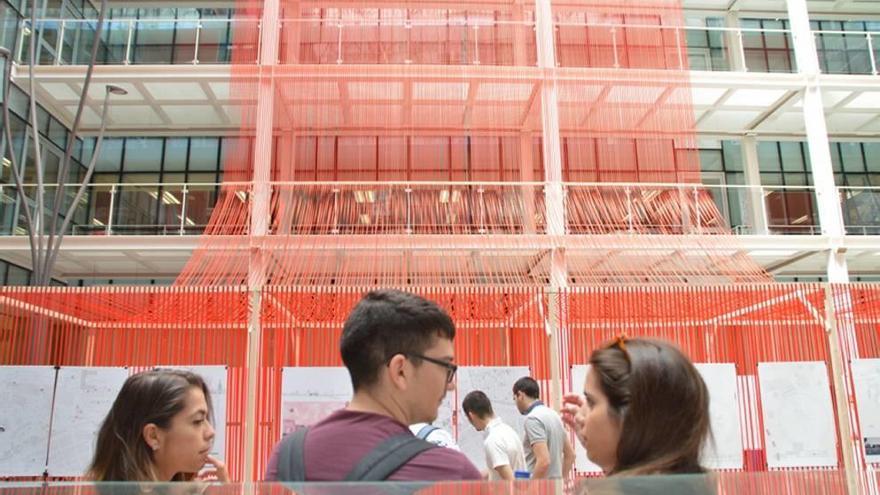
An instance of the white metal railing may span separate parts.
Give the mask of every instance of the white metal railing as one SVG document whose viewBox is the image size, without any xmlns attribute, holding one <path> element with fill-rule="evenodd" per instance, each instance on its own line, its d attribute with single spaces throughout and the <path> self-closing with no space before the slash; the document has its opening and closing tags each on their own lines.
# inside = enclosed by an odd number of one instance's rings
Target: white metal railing
<svg viewBox="0 0 880 495">
<path fill-rule="evenodd" d="M 320 19 L 300 18 L 279 20 L 275 28 L 281 30 L 280 63 L 348 64 L 537 65 L 537 53 L 534 35 L 535 24 L 532 20 L 518 21 L 498 20 L 477 16 L 457 19 L 419 19 L 391 18 L 383 19 L 337 18 Z M 232 51 L 240 51 L 235 63 L 259 63 L 260 19 L 202 19 L 113 19 L 105 21 L 102 34 L 103 54 L 98 64 L 167 64 L 232 63 Z M 747 66 L 748 38 L 758 36 L 792 36 L 790 30 L 776 29 L 680 25 L 674 26 L 556 21 L 556 30 L 591 30 L 591 44 L 582 43 L 584 49 L 590 48 L 609 55 L 592 57 L 569 65 L 608 68 L 628 67 L 628 43 L 635 50 L 646 47 L 665 51 L 662 63 L 652 60 L 650 68 L 681 70 L 692 68 L 710 70 L 773 70 Z M 17 61 L 24 61 L 25 39 L 33 30 L 41 34 L 39 63 L 45 65 L 84 64 L 88 57 L 87 45 L 95 28 L 95 20 L 45 19 L 37 20 L 36 29 L 31 29 L 28 19 L 23 20 L 18 45 Z M 689 34 L 721 35 L 722 46 L 688 46 Z M 561 65 L 567 65 L 559 47 L 565 46 L 565 36 L 558 35 L 556 41 Z M 438 35 L 437 29 L 444 29 L 434 47 L 418 46 L 422 42 Z M 722 57 L 720 61 L 704 51 L 720 50 Z M 368 38 L 386 46 L 380 48 L 364 43 Z M 650 40 L 647 45 L 639 45 L 640 41 Z M 793 65 L 783 70 L 794 70 Z"/>
<path fill-rule="evenodd" d="M 252 50 L 253 56 L 237 59 L 236 63 L 258 63 L 260 19 L 203 19 L 109 19 L 104 21 L 100 42 L 103 46 L 96 63 L 105 65 L 205 63 L 228 64 L 232 62 L 232 50 Z M 31 28 L 29 18 L 22 21 L 18 44 L 17 61 L 26 61 L 27 37 L 35 31 L 41 34 L 37 61 L 45 65 L 87 64 L 90 53 L 90 46 L 97 24 L 97 20 L 63 19 L 45 19 L 37 19 L 36 29 Z M 237 37 L 233 43 L 232 30 L 237 30 Z M 214 56 L 205 56 L 209 49 Z M 53 41 L 46 44 L 46 38 Z"/>
<path fill-rule="evenodd" d="M 272 182 L 269 188 L 273 209 L 273 234 L 431 233 L 545 233 L 548 220 L 543 182 Z M 821 233 L 815 189 L 809 186 L 760 186 L 648 183 L 568 183 L 563 184 L 564 219 L 567 234 L 647 233 L 666 234 L 786 234 L 809 235 Z M 240 201 L 247 204 L 252 198 L 250 183 L 91 183 L 76 212 L 71 233 L 75 235 L 195 235 L 203 233 L 221 192 L 225 201 Z M 839 188 L 848 234 L 880 234 L 880 188 Z M 0 185 L 0 219 L 14 219 L 19 195 L 14 185 Z M 70 185 L 65 197 L 72 201 L 77 186 Z M 36 185 L 24 185 L 26 195 L 31 198 Z M 5 226 L 3 234 L 22 234 L 11 226 Z M 50 192 L 56 186 L 43 186 Z"/>
</svg>

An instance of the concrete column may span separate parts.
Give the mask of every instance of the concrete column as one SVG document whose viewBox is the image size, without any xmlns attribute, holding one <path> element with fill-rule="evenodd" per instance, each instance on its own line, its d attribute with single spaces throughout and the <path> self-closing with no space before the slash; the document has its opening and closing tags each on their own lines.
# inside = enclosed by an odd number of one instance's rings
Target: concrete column
<svg viewBox="0 0 880 495">
<path fill-rule="evenodd" d="M 730 64 L 730 70 L 741 72 L 747 71 L 742 36 L 742 32 L 738 30 L 740 27 L 739 16 L 737 12 L 730 11 L 725 16 L 724 23 L 726 28 L 737 30 L 725 32 L 725 41 L 728 57 Z"/>
<path fill-rule="evenodd" d="M 806 0 L 787 0 L 787 5 L 796 59 L 800 74 L 804 77 L 803 113 L 812 168 L 813 182 L 815 186 L 817 206 L 823 235 L 835 237 L 828 255 L 827 275 L 829 281 L 844 283 L 849 281 L 846 258 L 834 244 L 840 244 L 840 239 L 845 233 L 841 204 L 835 184 L 820 81 L 820 71 L 814 36 L 810 27 Z"/>
<path fill-rule="evenodd" d="M 754 233 L 758 235 L 769 235 L 766 204 L 763 190 L 761 186 L 759 163 L 756 138 L 752 135 L 747 135 L 741 140 L 742 162 L 746 184 L 749 188 L 743 193 L 749 207 L 748 217 L 754 229 Z"/>
</svg>

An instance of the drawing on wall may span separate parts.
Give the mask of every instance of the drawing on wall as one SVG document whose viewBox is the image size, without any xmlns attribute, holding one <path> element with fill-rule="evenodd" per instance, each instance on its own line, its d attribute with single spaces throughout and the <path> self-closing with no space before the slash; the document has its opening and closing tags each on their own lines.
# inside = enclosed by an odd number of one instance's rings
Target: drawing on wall
<svg viewBox="0 0 880 495">
<path fill-rule="evenodd" d="M 709 392 L 710 402 L 710 409 L 711 439 L 704 450 L 702 460 L 704 466 L 711 469 L 741 469 L 743 465 L 743 448 L 738 406 L 736 374 L 735 364 L 729 363 L 701 363 L 695 365 L 706 385 Z"/>
<path fill-rule="evenodd" d="M 457 394 L 459 403 L 455 406 L 460 409 L 460 401 L 470 392 L 474 390 L 482 390 L 491 401 L 495 414 L 522 436 L 524 419 L 517 409 L 513 400 L 512 388 L 514 383 L 520 378 L 530 375 L 530 369 L 526 367 L 485 367 L 463 366 L 458 369 Z M 458 441 L 460 449 L 479 470 L 486 469 L 485 454 L 483 446 L 484 434 L 475 430 L 462 411 L 457 415 Z"/>
<path fill-rule="evenodd" d="M 46 468 L 46 459 L 49 442 L 49 431 L 56 372 L 56 368 L 49 366 L 0 366 L 0 396 L 6 404 L 14 407 L 0 407 L 0 477 L 13 476 L 41 476 Z"/>
<path fill-rule="evenodd" d="M 98 430 L 129 373 L 126 368 L 116 367 L 63 367 L 58 370 L 57 387 L 50 440 L 47 472 L 52 476 L 82 476 L 93 456 Z"/>
<path fill-rule="evenodd" d="M 590 461 L 587 455 L 587 451 L 575 437 L 573 443 L 575 450 L 575 470 L 580 473 L 601 473 L 602 469 L 597 465 Z M 571 393 L 583 394 L 583 388 L 590 365 L 573 365 L 571 368 Z"/>
<path fill-rule="evenodd" d="M 825 362 L 779 362 L 758 364 L 758 374 L 764 424 L 764 435 L 768 466 L 772 468 L 805 467 L 837 467 L 836 434 L 830 388 Z"/>
<path fill-rule="evenodd" d="M 206 383 L 210 394 L 213 407 L 213 426 L 215 430 L 215 436 L 212 448 L 211 455 L 220 459 L 226 459 L 226 446 L 227 402 L 228 394 L 227 390 L 228 376 L 227 368 L 223 366 L 156 366 L 158 368 L 186 370 L 200 375 Z"/>
<path fill-rule="evenodd" d="M 284 367 L 282 371 L 282 381 L 281 418 L 282 422 L 281 437 L 302 426 L 309 426 L 319 421 L 333 412 L 346 406 L 353 394 L 349 373 L 345 367 Z"/>
<path fill-rule="evenodd" d="M 857 410 L 860 430 L 864 446 L 866 463 L 880 463 L 880 359 L 857 359 L 852 361 L 852 376 L 855 390 Z"/>
</svg>

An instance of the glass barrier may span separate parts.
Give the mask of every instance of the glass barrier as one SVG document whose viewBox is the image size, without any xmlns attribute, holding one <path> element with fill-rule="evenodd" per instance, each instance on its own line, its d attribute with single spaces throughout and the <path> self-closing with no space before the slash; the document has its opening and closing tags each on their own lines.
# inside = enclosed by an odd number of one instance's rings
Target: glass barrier
<svg viewBox="0 0 880 495">
<path fill-rule="evenodd" d="M 281 20 L 281 63 L 322 64 L 390 64 L 536 66 L 537 56 L 533 23 L 487 19 L 464 20 L 428 19 L 289 19 Z"/>
<path fill-rule="evenodd" d="M 546 495 L 635 495 L 659 494 L 710 495 L 727 493 L 746 494 L 810 494 L 845 495 L 847 491 L 847 479 L 843 472 L 835 470 L 819 471 L 804 470 L 775 472 L 724 472 L 701 475 L 665 475 L 579 479 L 575 481 L 549 480 L 528 480 L 485 482 L 417 482 L 287 483 L 143 483 L 0 483 L 0 495 L 32 495 L 50 493 L 54 495 L 327 495 L 402 495 L 406 494 L 443 495 L 447 494 Z M 872 476 L 863 475 L 855 483 L 866 493 L 875 493 L 877 480 Z"/>
<path fill-rule="evenodd" d="M 258 19 L 123 19 L 105 21 L 102 29 L 96 61 L 98 65 L 159 64 L 231 64 L 236 51 L 241 52 L 241 56 L 235 59 L 235 63 L 256 63 Z M 35 30 L 30 28 L 28 20 L 23 21 L 18 59 L 23 65 L 29 62 L 29 37 L 36 30 L 39 42 L 37 46 L 37 62 L 42 65 L 84 65 L 88 63 L 97 24 L 96 20 L 52 19 L 39 19 Z"/>
<path fill-rule="evenodd" d="M 544 183 L 498 183 L 280 182 L 269 184 L 273 235 L 393 234 L 544 234 L 548 225 Z M 816 235 L 821 233 L 815 188 L 807 186 L 765 186 L 625 183 L 564 183 L 564 203 L 567 233 L 575 235 L 629 233 L 658 234 Z M 90 184 L 78 203 L 69 233 L 76 235 L 198 235 L 204 233 L 216 206 L 223 201 L 224 211 L 238 211 L 251 200 L 248 183 L 118 183 L 114 184 Z M 880 188 L 839 188 L 847 231 L 850 235 L 877 235 L 880 231 Z M 0 184 L 0 235 L 25 235 L 22 222 L 14 226 L 13 219 L 20 216 L 16 187 Z M 56 185 L 46 185 L 45 208 L 51 209 Z M 65 186 L 64 203 L 68 207 L 76 195 L 76 186 Z M 31 207 L 37 187 L 29 184 L 24 187 Z"/>
<path fill-rule="evenodd" d="M 842 31 L 815 31 L 817 53 L 819 58 L 820 67 L 823 72 L 831 74 L 867 74 L 878 75 L 877 59 L 880 54 L 880 47 L 877 42 L 877 38 L 880 33 L 874 32 Z"/>
<path fill-rule="evenodd" d="M 846 233 L 852 235 L 880 235 L 880 187 L 842 187 L 839 191 Z"/>
<path fill-rule="evenodd" d="M 796 72 L 790 31 L 774 29 L 733 28 L 712 26 L 679 26 L 612 24 L 596 24 L 581 22 L 557 22 L 556 52 L 559 65 L 565 67 L 621 68 L 644 69 L 773 72 Z"/>
</svg>

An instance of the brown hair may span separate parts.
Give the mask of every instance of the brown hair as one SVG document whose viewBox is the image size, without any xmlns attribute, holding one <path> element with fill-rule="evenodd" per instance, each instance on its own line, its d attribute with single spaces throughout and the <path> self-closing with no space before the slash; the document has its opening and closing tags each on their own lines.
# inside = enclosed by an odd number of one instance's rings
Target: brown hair
<svg viewBox="0 0 880 495">
<path fill-rule="evenodd" d="M 645 339 L 628 339 L 621 337 L 610 344 L 593 352 L 590 358 L 590 363 L 599 380 L 603 393 L 607 396 L 611 412 L 621 420 L 621 429 L 616 462 L 610 475 L 636 475 L 662 473 L 699 473 L 704 471 L 699 461 L 702 449 L 710 434 L 708 390 L 696 368 L 680 350 L 667 342 Z"/>
<path fill-rule="evenodd" d="M 143 427 L 152 423 L 163 429 L 170 428 L 171 419 L 183 409 L 187 393 L 194 387 L 203 391 L 211 417 L 212 407 L 209 391 L 203 379 L 197 374 L 181 370 L 158 369 L 132 375 L 126 380 L 99 430 L 94 457 L 87 472 L 87 477 L 94 481 L 159 481 L 153 467 L 153 452 L 143 437 Z M 178 481 L 191 479 L 195 473 L 177 473 L 172 480 Z"/>
</svg>

